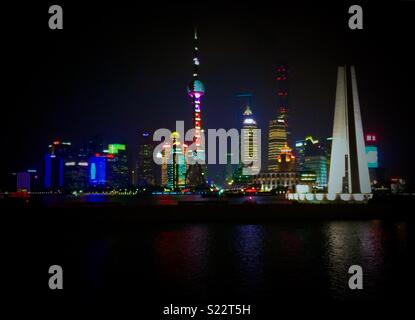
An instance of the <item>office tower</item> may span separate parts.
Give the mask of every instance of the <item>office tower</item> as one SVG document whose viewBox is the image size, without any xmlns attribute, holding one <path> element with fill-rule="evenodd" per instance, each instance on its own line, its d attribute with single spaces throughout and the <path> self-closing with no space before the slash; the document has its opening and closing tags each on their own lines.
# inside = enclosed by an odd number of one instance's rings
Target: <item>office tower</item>
<svg viewBox="0 0 415 320">
<path fill-rule="evenodd" d="M 303 140 L 297 141 L 296 145 L 296 149 L 299 161 L 298 162 L 302 163 L 297 165 L 297 170 L 302 171 L 313 172 L 316 176 L 316 182 L 315 186 L 320 189 L 327 187 L 327 160 L 325 148 L 318 140 L 309 135 Z"/>
<path fill-rule="evenodd" d="M 186 171 L 187 165 L 186 161 L 187 145 L 180 142 L 180 137 L 177 132 L 173 132 L 171 138 L 171 144 L 167 143 L 164 144 L 162 150 L 161 154 L 162 158 L 161 171 L 162 169 L 161 177 L 162 185 L 170 189 L 174 190 L 178 190 L 184 188 L 186 184 Z"/>
<path fill-rule="evenodd" d="M 161 150 L 160 154 L 157 155 L 158 158 L 161 158 L 161 186 L 166 187 L 168 183 L 168 175 L 167 173 L 168 167 L 167 167 L 171 151 L 171 144 L 167 143 L 164 143 Z"/>
<path fill-rule="evenodd" d="M 297 159 L 296 163 L 297 169 L 297 171 L 302 171 L 304 167 L 305 148 L 306 142 L 305 140 L 297 140 L 295 143 L 295 154 Z"/>
<path fill-rule="evenodd" d="M 138 159 L 136 169 L 136 185 L 142 186 L 156 185 L 155 164 L 153 158 L 154 145 L 151 134 L 148 132 L 143 132 L 140 136 L 138 155 Z"/>
<path fill-rule="evenodd" d="M 365 151 L 368 164 L 369 172 L 370 173 L 372 168 L 373 169 L 379 168 L 378 159 L 377 136 L 373 134 L 366 134 L 365 137 L 366 146 L 365 147 Z M 375 170 L 372 170 L 373 174 Z"/>
<path fill-rule="evenodd" d="M 277 72 L 277 118 L 269 121 L 268 144 L 268 172 L 277 172 L 277 165 L 276 160 L 281 151 L 281 149 L 289 143 L 289 139 L 290 133 L 288 125 L 289 114 L 288 77 L 288 71 L 286 65 L 279 65 L 276 70 Z"/>
<path fill-rule="evenodd" d="M 30 173 L 26 172 L 18 172 L 16 175 L 16 191 L 19 192 L 30 192 L 31 190 L 31 177 Z"/>
<path fill-rule="evenodd" d="M 126 188 L 130 186 L 130 178 L 128 164 L 127 153 L 125 144 L 109 144 L 108 149 L 103 151 L 106 155 L 106 171 L 107 169 L 106 178 L 108 187 L 114 189 L 119 189 Z"/>
<path fill-rule="evenodd" d="M 90 172 L 89 165 L 88 161 L 81 161 L 77 158 L 76 158 L 69 161 L 65 161 L 64 166 L 64 189 L 66 192 L 77 191 L 83 191 L 87 189 L 89 185 L 89 178 Z"/>
<path fill-rule="evenodd" d="M 187 88 L 187 92 L 192 101 L 193 111 L 193 124 L 192 126 L 195 131 L 194 133 L 193 142 L 195 149 L 187 156 L 194 159 L 194 164 L 189 164 L 186 179 L 186 184 L 190 187 L 198 187 L 205 184 L 205 177 L 206 171 L 205 158 L 204 141 L 202 141 L 202 137 L 203 131 L 202 127 L 201 104 L 201 98 L 205 92 L 204 84 L 199 80 L 199 68 L 200 62 L 199 58 L 198 37 L 195 29 L 194 38 L 193 67 L 193 77 Z"/>
<path fill-rule="evenodd" d="M 296 166 L 295 157 L 292 153 L 292 149 L 286 145 L 281 150 L 277 157 L 277 172 L 289 172 L 296 171 Z"/>
<path fill-rule="evenodd" d="M 54 191 L 58 191 L 63 189 L 64 185 L 64 162 L 72 158 L 71 149 L 70 151 L 71 143 L 69 142 L 63 142 L 59 140 L 55 140 L 53 143 L 48 146 L 48 151 L 45 157 L 45 166 L 44 185 L 45 189 Z"/>
<path fill-rule="evenodd" d="M 371 190 L 367 160 L 366 161 L 365 147 L 357 84 L 356 75 L 354 66 L 349 67 L 346 66 L 338 68 L 336 95 L 331 156 L 328 189 L 329 194 L 349 193 L 358 194 L 370 194 Z"/>
<path fill-rule="evenodd" d="M 249 105 L 247 105 L 243 115 L 242 136 L 242 144 L 240 152 L 242 166 L 249 166 L 253 172 L 259 172 L 259 167 L 260 161 L 259 156 L 259 152 L 258 148 L 260 148 L 258 140 L 258 134 L 254 131 L 258 129 L 256 120 L 254 119 L 252 111 Z M 245 164 L 251 161 L 252 161 L 252 164 Z"/>
<path fill-rule="evenodd" d="M 316 177 L 316 187 L 319 189 L 323 189 L 327 187 L 327 159 L 324 155 L 320 155 L 316 154 L 316 155 L 305 156 L 304 169 L 306 171 L 310 171 L 315 173 Z"/>
<path fill-rule="evenodd" d="M 369 173 L 371 185 L 376 188 L 386 186 L 386 181 L 385 170 L 380 165 L 379 161 L 378 144 L 378 140 L 377 135 L 373 134 L 365 134 L 365 139 L 366 145 L 365 149 L 366 153 L 366 158 L 368 162 Z"/>
<path fill-rule="evenodd" d="M 89 179 L 89 183 L 91 187 L 95 188 L 100 187 L 98 188 L 102 188 L 106 187 L 107 181 L 107 176 L 106 178 L 107 173 L 106 164 L 107 164 L 106 159 L 107 156 L 100 153 L 97 153 L 89 159 L 89 173 L 90 171 Z"/>
</svg>

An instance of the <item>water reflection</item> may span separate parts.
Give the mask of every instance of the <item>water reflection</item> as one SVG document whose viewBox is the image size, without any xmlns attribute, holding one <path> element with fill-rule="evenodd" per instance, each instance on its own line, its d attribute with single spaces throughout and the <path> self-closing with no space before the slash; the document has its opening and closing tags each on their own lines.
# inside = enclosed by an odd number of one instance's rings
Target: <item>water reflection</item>
<svg viewBox="0 0 415 320">
<path fill-rule="evenodd" d="M 351 293 L 348 287 L 348 280 L 350 275 L 347 272 L 349 267 L 355 264 L 359 265 L 363 268 L 364 280 L 364 291 L 354 294 L 360 298 L 386 294 L 386 288 L 391 285 L 386 281 L 391 280 L 384 275 L 391 271 L 387 269 L 393 254 L 407 246 L 407 238 L 405 234 L 406 223 L 396 224 L 391 228 L 384 222 L 377 220 L 372 221 L 346 222 L 331 222 L 326 225 L 325 234 L 327 241 L 327 245 L 325 254 L 328 274 L 331 287 L 332 293 L 335 298 L 341 298 L 350 297 Z M 392 243 L 391 238 L 396 238 L 398 241 Z"/>
<path fill-rule="evenodd" d="M 224 296 L 253 298 L 279 295 L 287 299 L 316 298 L 355 299 L 382 298 L 400 293 L 397 288 L 411 285 L 412 266 L 409 262 L 413 253 L 410 247 L 409 236 L 412 231 L 408 223 L 373 221 L 298 222 L 267 224 L 238 224 L 230 223 L 156 225 L 149 227 L 138 227 L 129 232 L 122 230 L 96 235 L 95 239 L 89 235 L 78 239 L 59 243 L 64 247 L 71 261 L 78 255 L 74 252 L 82 252 L 79 263 L 85 296 L 106 288 L 121 292 L 130 287 L 139 287 L 144 291 L 156 290 L 156 299 L 162 296 L 175 298 L 192 297 L 200 299 Z M 364 274 L 364 290 L 354 292 L 348 288 L 348 268 L 355 264 L 362 266 Z"/>
<path fill-rule="evenodd" d="M 186 226 L 163 231 L 156 234 L 154 239 L 155 259 L 155 263 L 160 283 L 169 283 L 169 291 L 174 292 L 181 289 L 186 290 L 190 295 L 204 289 L 207 281 L 208 253 L 208 246 L 209 228 L 204 225 L 186 225 Z"/>
<path fill-rule="evenodd" d="M 235 227 L 235 231 L 233 237 L 236 260 L 236 266 L 242 288 L 240 289 L 255 295 L 264 285 L 264 279 L 263 275 L 264 271 L 264 259 L 263 255 L 264 243 L 264 227 L 261 225 L 241 225 Z"/>
</svg>

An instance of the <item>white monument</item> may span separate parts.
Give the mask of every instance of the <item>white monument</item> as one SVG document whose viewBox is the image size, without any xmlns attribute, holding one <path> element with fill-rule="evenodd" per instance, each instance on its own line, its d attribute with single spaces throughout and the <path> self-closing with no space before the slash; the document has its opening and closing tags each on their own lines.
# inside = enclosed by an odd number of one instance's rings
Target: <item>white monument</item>
<svg viewBox="0 0 415 320">
<path fill-rule="evenodd" d="M 328 188 L 328 198 L 334 199 L 339 194 L 341 199 L 346 200 L 351 198 L 350 195 L 356 200 L 369 197 L 371 193 L 371 189 L 368 166 L 366 158 L 363 130 L 358 93 L 355 69 L 354 66 L 348 67 L 344 66 L 338 68 L 334 121 Z"/>
</svg>

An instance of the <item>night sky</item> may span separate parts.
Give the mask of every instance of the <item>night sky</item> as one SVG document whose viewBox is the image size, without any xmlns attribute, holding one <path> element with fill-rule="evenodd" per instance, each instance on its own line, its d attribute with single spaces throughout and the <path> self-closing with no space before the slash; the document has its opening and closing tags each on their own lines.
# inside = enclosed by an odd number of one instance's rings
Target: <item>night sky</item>
<svg viewBox="0 0 415 320">
<path fill-rule="evenodd" d="M 277 115 L 275 68 L 281 62 L 289 65 L 291 125 L 293 139 L 299 139 L 308 134 L 323 138 L 331 135 L 333 116 L 337 66 L 345 63 L 354 64 L 356 68 L 365 132 L 378 134 L 381 165 L 387 168 L 389 174 L 413 176 L 413 161 L 410 155 L 414 143 L 410 129 L 413 125 L 414 56 L 415 2 L 405 1 L 395 3 L 393 7 L 362 3 L 364 14 L 364 30 L 348 30 L 348 3 L 336 5 L 286 5 L 277 1 L 271 6 L 253 2 L 249 4 L 210 5 L 205 2 L 163 5 L 158 2 L 152 7 L 120 1 L 102 2 L 92 5 L 70 1 L 56 1 L 49 3 L 4 5 L 2 23 L 6 89 L 2 104 L 1 139 L 3 153 L 0 170 L 3 174 L 29 168 L 41 169 L 43 156 L 49 143 L 56 138 L 72 141 L 78 147 L 97 134 L 106 142 L 126 142 L 132 159 L 136 157 L 139 131 L 144 129 L 173 128 L 176 120 L 185 120 L 189 126 L 193 111 L 185 89 L 192 76 L 192 39 L 194 26 L 198 27 L 201 66 L 200 77 L 206 87 L 206 94 L 202 102 L 202 121 L 205 128 L 240 128 L 242 107 L 235 96 L 243 91 L 253 93 L 253 110 L 266 143 L 268 122 Z M 64 30 L 48 30 L 48 7 L 53 4 L 63 5 Z M 267 150 L 263 149 L 264 160 Z"/>
</svg>

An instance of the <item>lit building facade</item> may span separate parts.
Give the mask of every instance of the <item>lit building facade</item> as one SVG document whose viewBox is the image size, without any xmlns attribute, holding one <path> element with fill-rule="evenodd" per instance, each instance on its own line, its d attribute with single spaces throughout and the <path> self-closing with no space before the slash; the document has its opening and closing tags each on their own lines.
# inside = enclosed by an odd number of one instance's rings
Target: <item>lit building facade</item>
<svg viewBox="0 0 415 320">
<path fill-rule="evenodd" d="M 286 145 L 282 147 L 280 152 L 277 156 L 277 172 L 289 172 L 296 171 L 296 164 L 295 157 L 292 153 L 292 149 Z"/>
<path fill-rule="evenodd" d="M 173 132 L 171 138 L 171 144 L 167 143 L 163 145 L 162 152 L 161 151 L 162 161 L 161 167 L 162 173 L 161 175 L 162 179 L 162 185 L 172 190 L 180 190 L 186 186 L 186 178 L 187 164 L 186 159 L 187 149 L 187 145 L 180 142 L 180 137 L 177 132 Z"/>
<path fill-rule="evenodd" d="M 304 139 L 301 147 L 299 148 L 298 153 L 301 154 L 302 160 L 301 168 L 299 165 L 298 169 L 305 171 L 311 171 L 315 173 L 316 179 L 315 188 L 319 189 L 323 189 L 327 187 L 328 176 L 327 174 L 328 170 L 328 166 L 326 153 L 325 146 L 312 136 L 310 135 Z"/>
<path fill-rule="evenodd" d="M 65 161 L 70 160 L 72 156 L 71 151 L 71 142 L 63 142 L 59 140 L 55 140 L 48 147 L 48 151 L 45 156 L 44 161 L 45 159 L 44 189 L 54 191 L 59 191 L 63 189 L 64 185 L 64 165 Z"/>
<path fill-rule="evenodd" d="M 65 161 L 64 166 L 64 182 L 65 180 L 64 190 L 68 192 L 73 191 L 83 191 L 89 188 L 89 174 L 90 176 L 89 161 L 80 161 L 76 159 L 73 159 L 69 161 Z"/>
<path fill-rule="evenodd" d="M 268 139 L 268 163 L 267 168 L 269 172 L 277 172 L 277 165 L 276 161 L 277 157 L 281 152 L 281 149 L 289 143 L 289 137 L 290 133 L 288 123 L 289 114 L 288 75 L 288 68 L 284 65 L 279 65 L 276 70 L 277 72 L 277 106 L 278 110 L 276 119 L 270 120 L 269 124 Z"/>
<path fill-rule="evenodd" d="M 385 170 L 381 167 L 380 162 L 378 150 L 378 140 L 377 135 L 373 134 L 365 134 L 365 145 L 366 157 L 368 164 L 369 174 L 370 178 L 371 186 L 376 189 L 384 187 L 387 185 L 386 180 Z"/>
<path fill-rule="evenodd" d="M 107 156 L 100 153 L 97 153 L 89 159 L 89 183 L 91 187 L 95 188 L 99 187 L 100 188 L 104 188 L 107 184 L 107 174 L 106 163 L 107 165 L 106 158 Z"/>
<path fill-rule="evenodd" d="M 300 176 L 299 172 L 295 171 L 291 171 L 289 172 L 280 172 L 276 173 L 272 172 L 262 173 L 254 177 L 252 183 L 260 186 L 261 191 L 282 190 L 291 192 L 295 192 L 295 187 L 300 181 Z"/>
<path fill-rule="evenodd" d="M 256 120 L 254 119 L 252 111 L 250 106 L 246 106 L 246 108 L 243 114 L 243 124 L 242 129 L 244 129 L 242 132 L 242 145 L 240 154 L 243 161 L 241 161 L 241 165 L 244 165 L 244 162 L 252 161 L 251 170 L 256 173 L 259 172 L 259 168 L 258 164 L 260 163 L 259 154 L 259 147 L 258 134 L 254 131 L 258 129 Z"/>
<path fill-rule="evenodd" d="M 153 158 L 154 145 L 153 143 L 151 134 L 148 132 L 143 132 L 140 136 L 138 155 L 138 159 L 136 169 L 136 175 L 137 179 L 135 184 L 139 186 L 147 186 L 156 184 L 155 165 Z"/>
<path fill-rule="evenodd" d="M 130 177 L 128 165 L 127 150 L 125 144 L 109 144 L 107 150 L 103 150 L 106 154 L 106 158 L 107 164 L 106 163 L 107 177 L 107 186 L 112 189 L 119 189 L 126 188 L 130 186 Z"/>
</svg>

